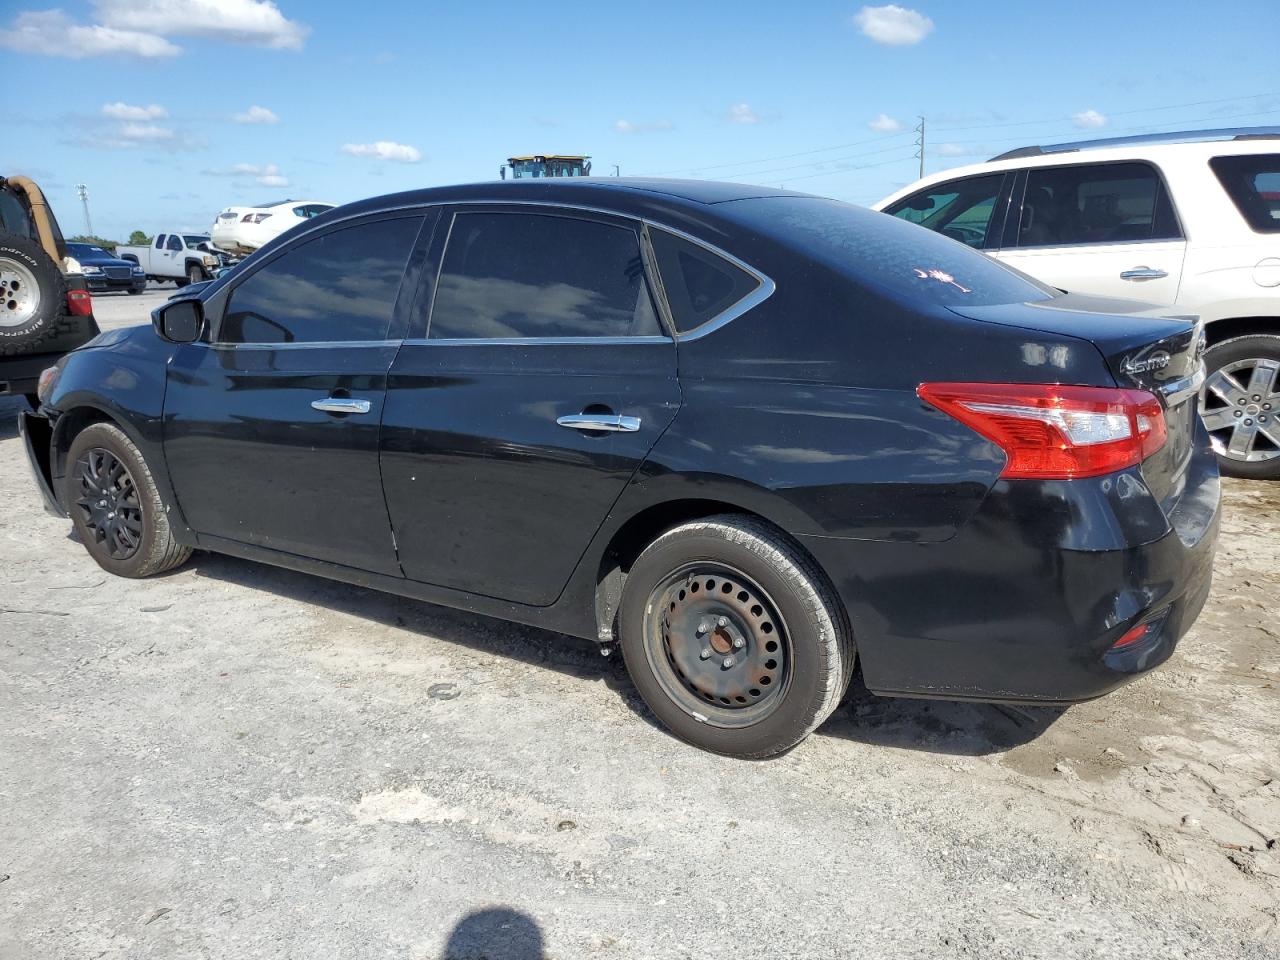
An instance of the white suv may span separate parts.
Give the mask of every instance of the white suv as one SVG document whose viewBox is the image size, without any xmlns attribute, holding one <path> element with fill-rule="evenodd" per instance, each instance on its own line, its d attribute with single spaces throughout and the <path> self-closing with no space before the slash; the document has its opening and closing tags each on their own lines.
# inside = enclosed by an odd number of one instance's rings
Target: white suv
<svg viewBox="0 0 1280 960">
<path fill-rule="evenodd" d="M 1280 128 L 1253 128 L 1124 138 L 1013 150 L 984 163 L 934 174 L 882 200 L 873 207 L 950 236 L 1056 287 L 1082 293 L 1139 299 L 1204 318 L 1208 344 L 1203 412 L 1225 474 L 1258 479 L 1280 479 Z"/>
</svg>

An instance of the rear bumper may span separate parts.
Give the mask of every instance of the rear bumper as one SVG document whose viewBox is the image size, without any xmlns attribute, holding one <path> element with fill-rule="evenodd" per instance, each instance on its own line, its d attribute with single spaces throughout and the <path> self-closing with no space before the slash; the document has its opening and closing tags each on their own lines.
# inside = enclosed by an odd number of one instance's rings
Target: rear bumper
<svg viewBox="0 0 1280 960">
<path fill-rule="evenodd" d="M 35 394 L 41 371 L 53 365 L 62 357 L 61 353 L 54 354 L 42 353 L 40 354 L 22 354 L 6 357 L 0 357 L 0 395 L 10 394 L 15 395 Z"/>
<path fill-rule="evenodd" d="M 45 511 L 55 516 L 66 518 L 67 514 L 58 501 L 52 489 L 51 450 L 52 425 L 47 418 L 25 411 L 19 414 L 19 431 L 34 480 L 41 494 Z"/>
<path fill-rule="evenodd" d="M 921 544 L 806 537 L 801 539 L 830 575 L 847 607 L 867 687 L 879 694 L 1011 702 L 1073 703 L 1101 696 L 1165 661 L 1199 614 L 1209 592 L 1219 520 L 1220 488 L 1216 463 L 1202 430 L 1179 498 L 1164 511 L 1147 490 L 1138 469 L 1098 478 L 1065 482 L 1001 481 L 963 530 L 946 542 Z M 1111 652 L 1111 645 L 1134 626 L 1163 615 L 1162 629 L 1133 646 Z"/>
</svg>

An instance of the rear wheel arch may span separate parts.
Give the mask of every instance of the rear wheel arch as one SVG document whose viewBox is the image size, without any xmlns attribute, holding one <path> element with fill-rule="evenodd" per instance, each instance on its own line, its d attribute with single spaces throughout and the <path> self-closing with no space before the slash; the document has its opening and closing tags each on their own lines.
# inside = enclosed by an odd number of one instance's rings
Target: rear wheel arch
<svg viewBox="0 0 1280 960">
<path fill-rule="evenodd" d="M 598 642 L 613 643 L 616 637 L 616 620 L 628 571 L 644 550 L 668 531 L 686 523 L 711 517 L 730 515 L 744 518 L 763 524 L 788 541 L 792 548 L 806 557 L 832 588 L 832 595 L 839 597 L 829 574 L 796 537 L 789 535 L 781 524 L 757 511 L 733 502 L 710 498 L 684 498 L 653 504 L 635 513 L 615 530 L 600 557 L 597 571 L 595 595 L 595 614 Z M 842 613 L 847 616 L 841 600 Z"/>
<path fill-rule="evenodd" d="M 1255 317 L 1231 317 L 1208 322 L 1205 326 L 1207 345 L 1212 347 L 1227 340 L 1250 335 L 1280 335 L 1280 317 L 1253 316 Z"/>
</svg>

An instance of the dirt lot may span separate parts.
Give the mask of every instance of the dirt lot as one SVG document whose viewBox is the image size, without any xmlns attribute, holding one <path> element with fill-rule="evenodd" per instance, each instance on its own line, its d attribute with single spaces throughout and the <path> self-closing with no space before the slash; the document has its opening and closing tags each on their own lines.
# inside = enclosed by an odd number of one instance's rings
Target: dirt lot
<svg viewBox="0 0 1280 960">
<path fill-rule="evenodd" d="M 69 524 L 42 514 L 12 423 L 21 401 L 0 397 L 0 888 L 0 958 L 26 958 L 703 957 L 1280 957 L 1280 487 L 1230 481 L 1214 591 L 1204 615 L 1168 665 L 1110 697 L 1063 712 L 875 699 L 857 686 L 832 721 L 790 755 L 763 764 L 728 761 L 689 749 L 656 728 L 618 664 L 566 638 L 209 554 L 168 576 L 138 583 L 107 577 L 69 536 Z M 142 318 L 150 304 L 99 301 L 99 315 Z"/>
</svg>

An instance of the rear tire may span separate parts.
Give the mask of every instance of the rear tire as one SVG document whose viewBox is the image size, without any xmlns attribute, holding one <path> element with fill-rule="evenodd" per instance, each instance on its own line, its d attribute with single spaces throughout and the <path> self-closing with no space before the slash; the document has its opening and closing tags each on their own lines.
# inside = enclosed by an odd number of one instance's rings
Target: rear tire
<svg viewBox="0 0 1280 960">
<path fill-rule="evenodd" d="M 1206 387 L 1201 405 L 1202 416 L 1211 433 L 1221 472 L 1225 475 L 1253 480 L 1280 480 L 1280 335 L 1257 334 L 1231 338 L 1214 345 L 1205 353 Z"/>
<path fill-rule="evenodd" d="M 91 557 L 106 571 L 126 578 L 143 578 L 167 571 L 187 561 L 192 549 L 176 542 L 171 531 L 167 511 L 151 473 L 138 448 L 117 425 L 98 422 L 84 429 L 74 439 L 68 453 L 63 498 L 76 530 Z"/>
<path fill-rule="evenodd" d="M 630 675 L 649 708 L 676 736 L 697 747 L 733 757 L 756 759 L 777 755 L 801 741 L 833 712 L 847 688 L 856 657 L 844 609 L 820 569 L 791 538 L 759 519 L 727 513 L 684 524 L 663 533 L 637 559 L 628 574 L 619 613 L 620 644 Z"/>
<path fill-rule="evenodd" d="M 0 355 L 8 355 L 39 352 L 42 344 L 57 333 L 58 323 L 66 309 L 67 285 L 59 267 L 39 244 L 25 237 L 9 233 L 0 233 Z"/>
</svg>

